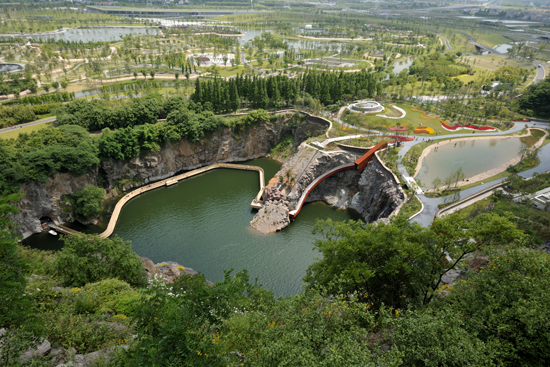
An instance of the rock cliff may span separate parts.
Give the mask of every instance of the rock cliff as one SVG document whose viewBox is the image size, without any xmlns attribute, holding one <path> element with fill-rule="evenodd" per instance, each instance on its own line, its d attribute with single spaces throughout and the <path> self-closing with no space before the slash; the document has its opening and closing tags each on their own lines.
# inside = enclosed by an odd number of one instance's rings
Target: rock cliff
<svg viewBox="0 0 550 367">
<path fill-rule="evenodd" d="M 368 222 L 386 219 L 395 214 L 405 200 L 405 195 L 398 182 L 376 157 L 370 162 L 365 170 L 361 173 L 353 169 L 338 172 L 319 183 L 309 194 L 305 202 L 323 201 L 340 209 L 351 209 L 359 213 L 362 219 Z M 329 170 L 341 165 L 354 162 L 360 155 L 341 150 L 331 151 L 321 151 L 303 142 L 296 154 L 284 164 L 274 179 L 270 181 L 267 189 L 266 202 L 273 203 L 279 207 L 283 205 L 287 207 L 289 211 L 295 209 L 300 197 L 309 184 L 317 177 Z M 253 227 L 263 233 L 270 233 L 284 228 L 285 224 L 279 221 L 277 212 L 270 211 L 258 213 L 251 222 Z M 272 225 L 278 222 L 277 229 Z"/>
<path fill-rule="evenodd" d="M 309 136 L 318 135 L 325 127 L 309 119 L 294 119 L 290 116 L 279 115 L 276 121 L 261 124 L 237 131 L 226 128 L 218 130 L 199 143 L 193 143 L 183 140 L 176 144 L 167 143 L 158 151 L 145 154 L 125 161 L 107 160 L 102 162 L 97 169 L 82 176 L 76 177 L 66 174 L 56 174 L 44 184 L 33 182 L 22 185 L 21 190 L 24 197 L 19 203 L 20 212 L 13 218 L 20 227 L 18 231 L 24 238 L 41 231 L 40 218 L 48 215 L 57 225 L 74 219 L 72 210 L 61 196 L 70 195 L 88 185 L 93 184 L 104 187 L 107 192 L 107 197 L 116 197 L 123 191 L 172 176 L 178 172 L 189 170 L 214 163 L 244 161 L 264 156 L 269 153 L 270 149 L 286 136 L 292 134 L 297 146 Z"/>
</svg>

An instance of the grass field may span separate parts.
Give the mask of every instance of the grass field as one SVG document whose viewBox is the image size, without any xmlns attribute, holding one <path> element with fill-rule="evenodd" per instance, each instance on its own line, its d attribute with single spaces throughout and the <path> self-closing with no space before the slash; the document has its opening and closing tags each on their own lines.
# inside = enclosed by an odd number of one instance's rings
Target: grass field
<svg viewBox="0 0 550 367">
<path fill-rule="evenodd" d="M 487 46 L 492 47 L 498 44 L 500 44 L 507 43 L 511 41 L 510 39 L 501 35 L 493 33 L 482 33 L 477 35 L 477 42 Z"/>
<path fill-rule="evenodd" d="M 29 126 L 25 126 L 21 128 L 9 131 L 2 133 L 0 133 L 0 139 L 5 139 L 16 138 L 18 137 L 20 133 L 31 133 L 31 132 L 40 130 L 48 127 L 51 126 L 51 123 L 44 123 L 42 124 L 35 125 Z"/>
<path fill-rule="evenodd" d="M 464 131 L 460 130 L 454 131 L 453 132 L 445 130 L 442 126 L 438 116 L 432 113 L 430 116 L 436 117 L 436 119 L 429 119 L 423 118 L 424 112 L 421 112 L 410 105 L 402 104 L 394 104 L 406 111 L 406 116 L 401 119 L 390 119 L 373 115 L 366 115 L 353 113 L 349 113 L 341 119 L 346 123 L 364 128 L 379 129 L 384 129 L 400 125 L 406 126 L 409 130 L 400 133 L 413 136 L 434 138 L 438 135 L 447 135 L 464 134 Z M 412 131 L 419 126 L 428 127 L 434 129 L 434 134 L 416 134 Z M 449 125 L 453 125 L 453 123 L 444 119 Z M 350 134 L 361 133 L 359 129 L 358 132 L 352 132 Z M 475 134 L 484 134 L 480 131 Z"/>
<path fill-rule="evenodd" d="M 533 68 L 533 64 L 529 62 L 510 58 L 503 56 L 491 54 L 487 55 L 483 55 L 467 56 L 464 58 L 472 65 L 475 59 L 475 67 L 479 67 L 479 68 L 493 71 L 503 66 L 513 66 L 531 69 Z"/>
</svg>

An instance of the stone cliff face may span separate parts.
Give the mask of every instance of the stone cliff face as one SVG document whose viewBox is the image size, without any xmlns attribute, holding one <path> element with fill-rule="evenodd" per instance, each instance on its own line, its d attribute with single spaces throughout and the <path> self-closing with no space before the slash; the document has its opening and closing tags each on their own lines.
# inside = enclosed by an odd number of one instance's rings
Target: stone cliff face
<svg viewBox="0 0 550 367">
<path fill-rule="evenodd" d="M 358 185 L 359 190 L 352 198 L 349 208 L 359 213 L 365 222 L 372 222 L 380 220 L 386 220 L 397 211 L 406 200 L 406 196 L 400 185 L 394 178 L 391 172 L 386 169 L 376 157 L 367 166 L 367 168 L 361 173 Z"/>
<path fill-rule="evenodd" d="M 47 184 L 27 183 L 20 187 L 24 197 L 18 205 L 21 211 L 13 218 L 20 227 L 18 231 L 24 238 L 41 231 L 40 220 L 41 216 L 47 216 L 59 224 L 73 219 L 72 210 L 62 198 L 63 195 L 69 195 L 91 184 L 104 187 L 107 191 L 107 197 L 116 197 L 120 192 L 114 188 L 118 182 L 128 182 L 121 186 L 123 191 L 172 176 L 176 173 L 215 163 L 243 161 L 265 156 L 273 146 L 289 134 L 294 135 L 296 144 L 301 143 L 307 136 L 316 135 L 326 127 L 307 119 L 298 123 L 289 124 L 289 116 L 279 116 L 276 122 L 262 124 L 238 131 L 231 131 L 228 127 L 213 133 L 200 143 L 194 143 L 183 141 L 176 145 L 167 143 L 161 150 L 123 161 L 106 160 L 95 170 L 79 177 L 75 177 L 68 174 L 57 174 L 49 179 Z"/>
<path fill-rule="evenodd" d="M 376 157 L 370 162 L 365 170 L 361 173 L 353 169 L 338 172 L 319 183 L 306 198 L 306 202 L 322 201 L 340 209 L 352 209 L 359 213 L 365 222 L 373 222 L 379 220 L 384 220 L 395 214 L 406 198 L 400 184 Z M 276 178 L 269 183 L 266 201 L 275 203 L 279 206 L 284 205 L 289 211 L 294 210 L 300 197 L 308 185 L 317 177 L 329 170 L 341 165 L 354 162 L 360 155 L 341 150 L 330 152 L 322 151 L 303 143 L 296 155 L 286 162 L 275 177 L 284 176 L 283 183 L 277 182 Z M 263 212 L 255 216 L 252 222 L 254 228 L 264 233 L 274 233 L 272 223 L 277 220 Z M 295 181 L 287 178 L 289 172 Z M 277 230 L 285 227 L 280 224 Z"/>
</svg>

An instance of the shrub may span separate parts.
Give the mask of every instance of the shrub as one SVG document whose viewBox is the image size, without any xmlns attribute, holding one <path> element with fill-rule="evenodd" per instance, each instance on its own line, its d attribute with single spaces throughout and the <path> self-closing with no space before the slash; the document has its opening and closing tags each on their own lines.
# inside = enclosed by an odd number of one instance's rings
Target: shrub
<svg viewBox="0 0 550 367">
<path fill-rule="evenodd" d="M 101 239 L 94 235 L 82 235 L 80 236 L 63 236 L 64 247 L 57 255 L 54 264 L 57 273 L 65 285 L 75 287 L 110 278 L 116 278 L 124 281 L 134 286 L 144 286 L 146 282 L 146 275 L 140 259 L 132 250 L 130 242 L 125 242 L 117 236 L 113 239 Z"/>
<path fill-rule="evenodd" d="M 74 207 L 75 214 L 76 214 L 86 219 L 92 217 L 94 217 L 98 215 L 102 208 L 102 203 L 105 197 L 105 190 L 94 185 L 89 185 L 78 191 L 72 195 L 72 200 Z"/>
</svg>

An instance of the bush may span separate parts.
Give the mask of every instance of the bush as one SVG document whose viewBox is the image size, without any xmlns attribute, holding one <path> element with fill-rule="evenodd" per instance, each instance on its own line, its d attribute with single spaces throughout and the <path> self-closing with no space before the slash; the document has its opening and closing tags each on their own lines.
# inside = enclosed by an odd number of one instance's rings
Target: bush
<svg viewBox="0 0 550 367">
<path fill-rule="evenodd" d="M 22 258 L 24 262 L 28 264 L 27 274 L 46 275 L 53 275 L 55 272 L 53 261 L 54 259 L 54 252 L 35 249 L 25 246 L 18 245 L 17 249 L 18 251 L 18 255 Z"/>
<path fill-rule="evenodd" d="M 67 286 L 79 287 L 89 283 L 111 278 L 122 280 L 134 286 L 144 286 L 146 282 L 146 274 L 139 257 L 132 251 L 130 242 L 125 242 L 117 236 L 113 239 L 101 239 L 94 235 L 83 235 L 79 236 L 63 236 L 64 247 L 57 255 L 54 263 L 56 271 L 63 283 Z"/>
<path fill-rule="evenodd" d="M 107 279 L 96 283 L 88 284 L 82 289 L 75 293 L 76 297 L 74 308 L 77 313 L 81 313 L 96 314 L 100 315 L 105 313 L 120 314 L 126 316 L 133 316 L 141 300 L 141 294 L 131 288 L 129 284 L 123 281 L 116 279 Z"/>
<path fill-rule="evenodd" d="M 89 185 L 80 190 L 73 194 L 71 200 L 74 207 L 74 212 L 83 218 L 87 219 L 91 217 L 96 217 L 102 209 L 102 204 L 105 197 L 105 190 L 94 185 Z"/>
</svg>

